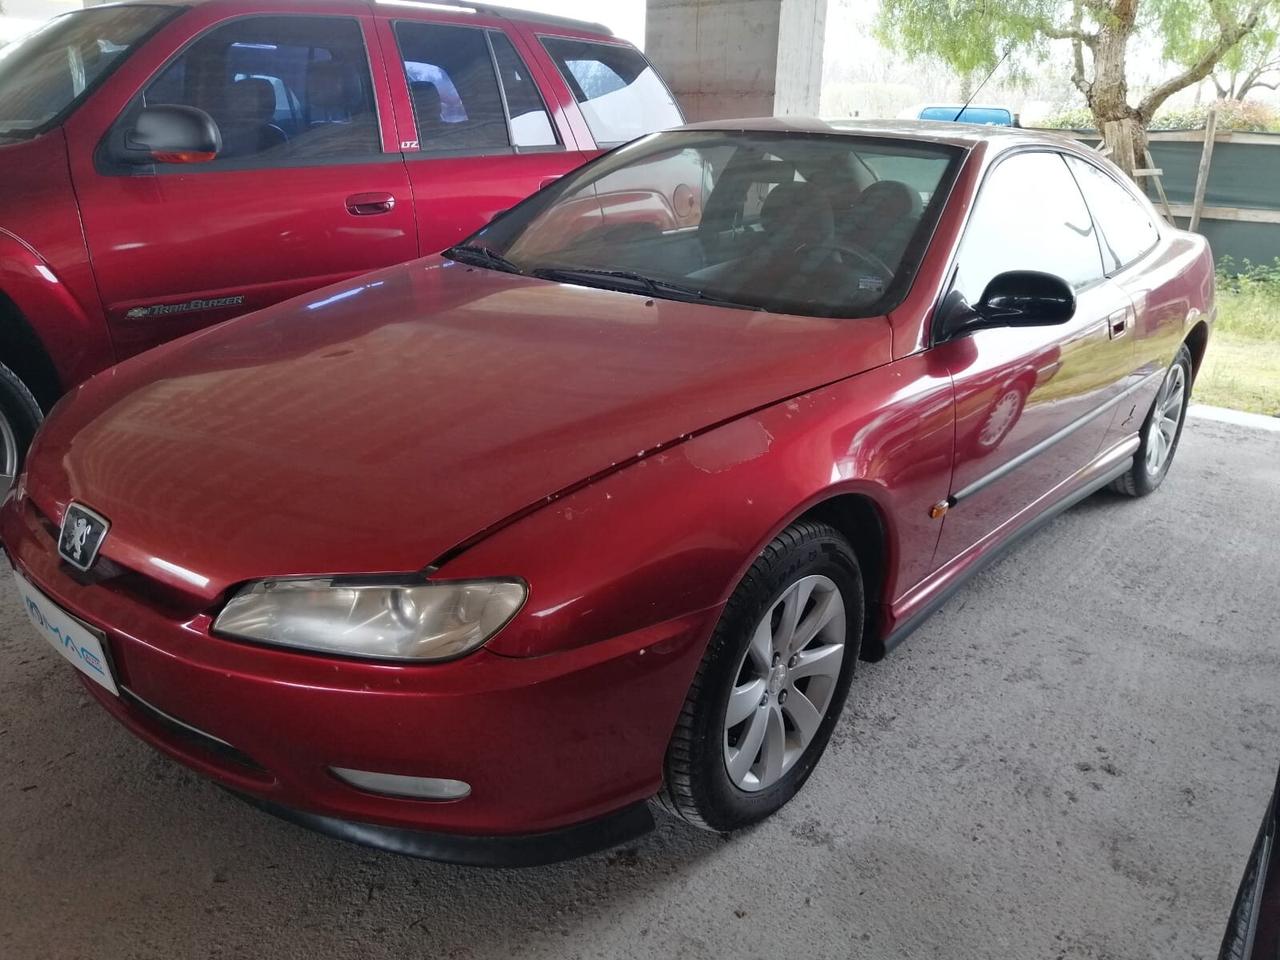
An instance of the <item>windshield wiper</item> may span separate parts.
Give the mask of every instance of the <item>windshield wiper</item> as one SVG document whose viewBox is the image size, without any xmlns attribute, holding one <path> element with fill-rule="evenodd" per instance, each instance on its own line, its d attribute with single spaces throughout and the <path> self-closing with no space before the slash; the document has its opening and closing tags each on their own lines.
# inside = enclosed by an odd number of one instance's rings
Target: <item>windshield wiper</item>
<svg viewBox="0 0 1280 960">
<path fill-rule="evenodd" d="M 531 271 L 532 275 L 541 279 L 573 283 L 580 283 L 628 292 L 636 292 L 636 287 L 653 297 L 757 311 L 765 310 L 762 306 L 716 297 L 696 288 L 654 279 L 634 271 L 590 268 L 537 268 Z M 622 284 L 608 284 L 609 280 L 622 281 Z"/>
<path fill-rule="evenodd" d="M 523 275 L 524 271 L 516 264 L 500 254 L 488 248 L 473 244 L 460 244 L 446 249 L 442 255 L 457 261 L 511 273 Z"/>
</svg>

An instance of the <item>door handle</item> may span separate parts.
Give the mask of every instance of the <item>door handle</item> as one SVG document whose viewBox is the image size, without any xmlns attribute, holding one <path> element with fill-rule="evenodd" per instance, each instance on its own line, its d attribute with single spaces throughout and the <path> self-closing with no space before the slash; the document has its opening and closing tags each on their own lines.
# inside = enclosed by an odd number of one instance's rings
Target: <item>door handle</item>
<svg viewBox="0 0 1280 960">
<path fill-rule="evenodd" d="M 391 194 L 371 192 L 355 194 L 347 198 L 345 202 L 348 212 L 357 216 L 365 216 L 382 214 L 391 212 L 395 206 L 395 199 Z"/>
<path fill-rule="evenodd" d="M 556 183 L 561 177 L 561 175 L 544 177 L 539 183 L 539 190 L 544 189 Z"/>
<path fill-rule="evenodd" d="M 1109 335 L 1111 339 L 1116 339 L 1125 335 L 1129 326 L 1129 311 L 1127 308 L 1114 312 L 1107 319 Z"/>
</svg>

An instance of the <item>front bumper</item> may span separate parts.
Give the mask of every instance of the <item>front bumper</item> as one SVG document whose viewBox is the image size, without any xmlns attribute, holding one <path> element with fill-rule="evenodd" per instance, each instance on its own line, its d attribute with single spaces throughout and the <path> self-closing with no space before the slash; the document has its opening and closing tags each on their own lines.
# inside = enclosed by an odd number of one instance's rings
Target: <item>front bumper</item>
<svg viewBox="0 0 1280 960">
<path fill-rule="evenodd" d="M 532 834 L 480 836 L 432 832 L 348 821 L 280 806 L 249 794 L 238 794 L 239 798 L 269 814 L 329 836 L 397 854 L 470 866 L 511 867 L 537 866 L 575 858 L 628 842 L 650 831 L 654 824 L 648 805 L 640 801 L 608 815 L 566 827 Z"/>
<path fill-rule="evenodd" d="M 49 523 L 25 500 L 7 503 L 0 515 L 0 536 L 15 568 L 59 606 L 104 633 L 120 698 L 85 680 L 86 689 L 119 721 L 154 747 L 266 809 L 332 834 L 405 853 L 473 863 L 530 863 L 572 856 L 637 835 L 650 824 L 635 808 L 660 788 L 664 750 L 718 610 L 709 610 L 578 648 L 537 658 L 509 658 L 483 650 L 449 663 L 409 666 L 331 658 L 212 637 L 208 611 L 183 610 L 171 596 L 151 595 L 143 577 L 129 574 L 91 583 L 60 562 Z M 333 767 L 402 775 L 459 779 L 471 784 L 470 797 L 448 801 L 406 799 L 366 792 L 336 778 Z"/>
</svg>

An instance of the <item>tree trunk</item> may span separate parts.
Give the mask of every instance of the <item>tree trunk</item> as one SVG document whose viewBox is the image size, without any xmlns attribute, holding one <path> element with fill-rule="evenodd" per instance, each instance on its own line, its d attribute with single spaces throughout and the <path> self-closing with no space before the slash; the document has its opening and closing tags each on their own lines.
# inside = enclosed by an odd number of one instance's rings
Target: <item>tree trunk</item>
<svg viewBox="0 0 1280 960">
<path fill-rule="evenodd" d="M 1130 176 L 1141 166 L 1146 147 L 1145 125 L 1137 110 L 1129 105 L 1126 75 L 1126 47 L 1133 26 L 1120 22 L 1113 22 L 1101 30 L 1093 50 L 1095 75 L 1087 96 L 1087 102 L 1110 153 L 1110 158 Z"/>
</svg>

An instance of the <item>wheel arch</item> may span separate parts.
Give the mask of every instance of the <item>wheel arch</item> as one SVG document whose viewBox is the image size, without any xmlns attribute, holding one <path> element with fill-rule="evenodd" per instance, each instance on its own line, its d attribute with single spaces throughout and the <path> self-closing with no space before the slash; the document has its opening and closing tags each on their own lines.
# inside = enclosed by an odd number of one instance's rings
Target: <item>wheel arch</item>
<svg viewBox="0 0 1280 960">
<path fill-rule="evenodd" d="M 787 524 L 808 520 L 824 521 L 839 531 L 851 545 L 861 569 L 867 607 L 864 618 L 861 659 L 878 660 L 885 654 L 881 634 L 881 610 L 888 598 L 884 596 L 889 560 L 889 543 L 886 523 L 879 504 L 865 493 L 841 492 L 810 506 Z"/>
<path fill-rule="evenodd" d="M 43 342 L 15 302 L 4 290 L 0 289 L 0 362 L 11 369 L 33 394 L 46 414 L 63 391 L 63 384 L 51 357 Z"/>
<path fill-rule="evenodd" d="M 1207 347 L 1209 335 L 1209 325 L 1203 320 L 1199 320 L 1192 328 L 1184 339 L 1184 343 L 1191 354 L 1192 362 L 1192 382 L 1194 383 L 1198 375 Z"/>
</svg>

